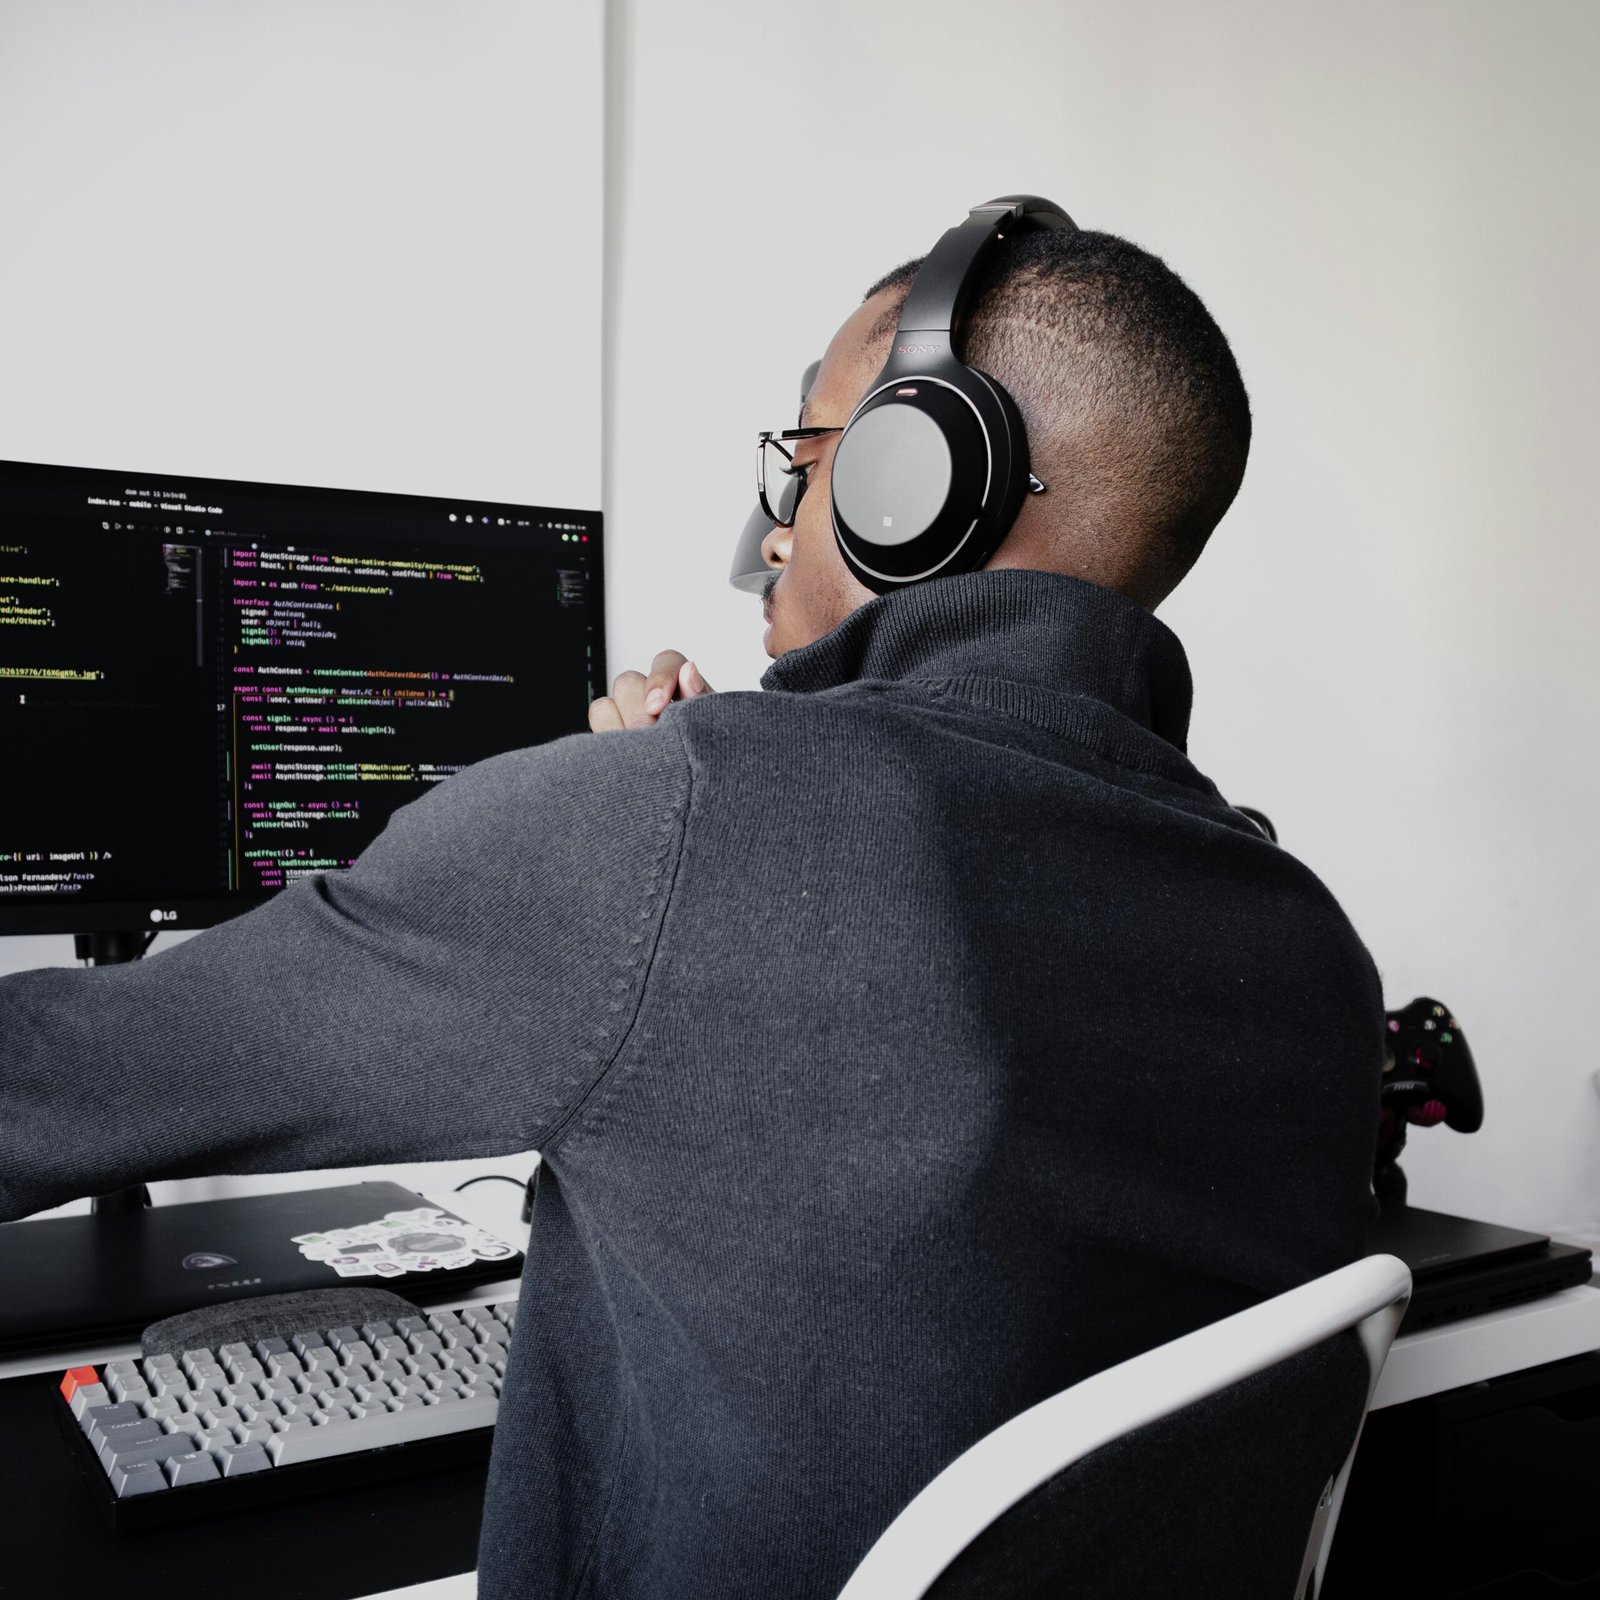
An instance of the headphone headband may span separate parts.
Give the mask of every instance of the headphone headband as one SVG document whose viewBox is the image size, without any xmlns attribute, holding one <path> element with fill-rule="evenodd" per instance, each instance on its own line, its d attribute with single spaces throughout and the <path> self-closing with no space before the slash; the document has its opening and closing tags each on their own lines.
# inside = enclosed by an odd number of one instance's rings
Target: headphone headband
<svg viewBox="0 0 1600 1600">
<path fill-rule="evenodd" d="M 924 259 L 904 303 L 894 342 L 896 354 L 903 334 L 951 334 L 962 315 L 978 270 L 1007 229 L 1030 228 L 1076 229 L 1076 225 L 1062 209 L 1037 196 L 1006 196 L 973 208 L 963 223 L 946 231 Z"/>
</svg>

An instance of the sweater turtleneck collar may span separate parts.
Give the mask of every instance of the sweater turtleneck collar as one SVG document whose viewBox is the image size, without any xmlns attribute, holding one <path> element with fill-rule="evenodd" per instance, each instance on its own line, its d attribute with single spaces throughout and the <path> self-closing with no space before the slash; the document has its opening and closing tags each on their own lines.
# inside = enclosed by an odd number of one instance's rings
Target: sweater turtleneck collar
<svg viewBox="0 0 1600 1600">
<path fill-rule="evenodd" d="M 1022 569 L 1000 569 L 937 579 L 873 599 L 816 642 L 783 654 L 762 677 L 762 689 L 814 693 L 861 680 L 962 680 L 968 693 L 1002 708 L 1015 699 L 1009 688 L 1097 699 L 1138 722 L 1181 752 L 1185 751 L 1193 686 L 1185 653 L 1176 635 L 1145 608 L 1108 589 L 1076 577 Z M 993 697 L 984 692 L 986 679 L 994 685 Z"/>
</svg>

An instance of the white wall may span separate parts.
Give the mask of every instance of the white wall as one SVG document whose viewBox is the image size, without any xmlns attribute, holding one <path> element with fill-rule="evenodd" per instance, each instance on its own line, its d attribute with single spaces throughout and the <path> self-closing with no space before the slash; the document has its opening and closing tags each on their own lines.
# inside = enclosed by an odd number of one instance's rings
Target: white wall
<svg viewBox="0 0 1600 1600">
<path fill-rule="evenodd" d="M 1487 1127 L 1475 1136 L 1419 1129 L 1405 1163 L 1419 1203 L 1592 1236 L 1600 1231 L 1600 1099 L 1589 1080 L 1588 971 L 1600 950 L 1594 823 L 1600 799 L 1600 634 L 1592 620 L 1600 578 L 1589 468 L 1600 409 L 1596 151 L 1600 10 L 1587 1 L 1409 0 L 1313 7 L 1256 3 L 828 0 L 759 15 L 737 0 L 613 1 L 610 42 L 614 278 L 608 300 L 610 637 L 614 669 L 683 647 L 719 687 L 752 686 L 763 666 L 756 601 L 724 586 L 731 544 L 752 499 L 752 433 L 791 418 L 799 374 L 878 274 L 925 249 L 972 204 L 999 192 L 1036 191 L 1164 256 L 1199 291 L 1231 339 L 1253 398 L 1257 434 L 1244 490 L 1203 560 L 1161 613 L 1188 646 L 1197 687 L 1190 753 L 1234 801 L 1259 805 L 1341 899 L 1376 958 L 1392 1006 L 1429 991 L 1458 1009 L 1486 1080 Z"/>
<path fill-rule="evenodd" d="M 1256 407 L 1256 443 L 1243 494 L 1198 568 L 1161 611 L 1188 647 L 1198 689 L 1190 751 L 1231 799 L 1261 806 L 1340 897 L 1380 964 L 1391 1005 L 1432 991 L 1461 1013 L 1487 1082 L 1488 1126 L 1477 1136 L 1419 1130 L 1406 1161 L 1420 1203 L 1593 1236 L 1600 1231 L 1600 1106 L 1585 1029 L 1587 967 L 1600 947 L 1595 844 L 1600 643 L 1588 618 L 1600 573 L 1585 497 L 1598 392 L 1596 123 L 1589 68 L 1600 45 L 1600 11 L 1586 1 L 1415 0 L 1308 8 L 1253 3 L 829 0 L 772 12 L 729 0 L 607 5 L 606 467 L 612 665 L 642 664 L 663 644 L 686 648 L 719 687 L 753 686 L 763 668 L 755 601 L 724 586 L 732 540 L 751 502 L 752 431 L 790 418 L 799 374 L 870 283 L 990 194 L 1031 189 L 1164 255 L 1204 297 L 1233 341 Z M 472 32 L 497 7 L 378 6 L 365 31 L 425 25 L 462 85 L 521 69 Z M 408 311 L 419 337 L 440 349 L 458 297 L 420 288 Z M 518 176 L 503 150 L 470 214 L 502 217 Z M 523 439 L 499 435 L 473 463 L 477 477 L 519 469 Z M 244 8 L 198 7 L 243 31 Z M 501 283 L 489 298 L 514 317 L 514 289 Z M 454 205 L 442 182 L 419 209 Z"/>
</svg>

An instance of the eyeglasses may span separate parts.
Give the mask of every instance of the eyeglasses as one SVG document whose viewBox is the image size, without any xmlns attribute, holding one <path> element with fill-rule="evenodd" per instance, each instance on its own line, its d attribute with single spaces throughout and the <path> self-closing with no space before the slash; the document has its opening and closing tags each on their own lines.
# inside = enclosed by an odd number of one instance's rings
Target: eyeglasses
<svg viewBox="0 0 1600 1600">
<path fill-rule="evenodd" d="M 839 427 L 810 427 L 760 433 L 758 439 L 758 497 L 762 511 L 777 527 L 792 527 L 798 507 L 808 483 L 809 465 L 795 467 L 792 450 L 785 448 L 785 443 L 817 438 L 844 431 Z"/>
</svg>

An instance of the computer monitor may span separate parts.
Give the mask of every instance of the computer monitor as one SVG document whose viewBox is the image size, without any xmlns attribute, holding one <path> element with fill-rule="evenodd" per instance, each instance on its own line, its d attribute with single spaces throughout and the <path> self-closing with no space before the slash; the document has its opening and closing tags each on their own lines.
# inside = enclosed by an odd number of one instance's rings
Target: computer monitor
<svg viewBox="0 0 1600 1600">
<path fill-rule="evenodd" d="M 138 957 L 154 932 L 205 927 L 259 905 L 300 877 L 347 868 L 399 808 L 474 761 L 585 729 L 588 703 L 604 684 L 601 517 L 596 511 L 230 481 L 154 473 L 0 462 L 0 934 L 76 933 L 79 953 L 99 964 Z M 88 1261 L 107 1247 L 97 1227 L 130 1229 L 150 1198 L 139 1185 L 93 1198 L 93 1218 L 52 1220 L 51 1250 Z M 260 1239 L 293 1210 L 290 1198 L 261 1194 L 199 1208 L 226 1214 L 237 1239 Z M 0 1230 L 0 1292 L 29 1281 L 31 1236 Z M 359 1187 L 321 1191 L 329 1205 L 366 1203 Z"/>
<path fill-rule="evenodd" d="M 604 685 L 601 516 L 595 511 L 229 481 L 144 472 L 0 463 L 0 738 L 8 779 L 0 788 L 0 934 L 101 934 L 100 953 L 129 953 L 119 934 L 204 927 L 254 907 L 301 876 L 347 868 L 398 808 L 460 769 L 492 755 L 585 729 L 588 704 Z"/>
</svg>

